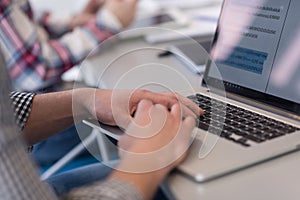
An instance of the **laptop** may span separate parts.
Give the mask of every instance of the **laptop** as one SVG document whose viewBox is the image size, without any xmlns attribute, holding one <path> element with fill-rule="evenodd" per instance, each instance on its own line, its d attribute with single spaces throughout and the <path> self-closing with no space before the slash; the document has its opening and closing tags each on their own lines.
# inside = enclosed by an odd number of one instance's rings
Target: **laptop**
<svg viewBox="0 0 300 200">
<path fill-rule="evenodd" d="M 300 43 L 299 33 L 300 29 L 300 23 L 297 19 L 300 2 L 296 0 L 276 0 L 260 1 L 224 0 L 217 30 L 213 41 L 210 55 L 212 59 L 207 62 L 203 80 L 203 89 L 199 93 L 187 96 L 206 111 L 204 116 L 200 116 L 198 126 L 195 130 L 197 133 L 187 158 L 177 169 L 197 182 L 205 182 L 236 171 L 296 150 L 300 149 L 300 63 L 298 47 Z M 119 129 L 115 135 L 111 127 L 100 126 L 106 133 L 117 139 L 122 134 Z M 98 123 L 89 121 L 90 126 L 99 127 Z"/>
</svg>

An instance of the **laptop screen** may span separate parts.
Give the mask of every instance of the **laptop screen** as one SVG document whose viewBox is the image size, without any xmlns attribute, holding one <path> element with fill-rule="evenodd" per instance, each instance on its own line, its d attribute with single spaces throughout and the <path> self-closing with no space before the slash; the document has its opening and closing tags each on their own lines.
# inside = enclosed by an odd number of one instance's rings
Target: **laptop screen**
<svg viewBox="0 0 300 200">
<path fill-rule="evenodd" d="M 211 58 L 217 64 L 213 68 L 211 64 L 208 64 L 204 79 L 206 83 L 212 86 L 221 81 L 224 83 L 226 91 L 245 96 L 259 101 L 264 102 L 300 115 L 300 49 L 300 23 L 299 18 L 300 0 L 225 0 L 224 3 L 217 30 L 212 47 Z"/>
</svg>

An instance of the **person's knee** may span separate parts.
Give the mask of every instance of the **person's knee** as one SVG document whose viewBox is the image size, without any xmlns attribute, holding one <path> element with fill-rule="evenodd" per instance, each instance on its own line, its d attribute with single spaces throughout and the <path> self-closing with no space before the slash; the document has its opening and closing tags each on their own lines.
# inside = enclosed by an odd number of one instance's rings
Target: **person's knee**
<svg viewBox="0 0 300 200">
<path fill-rule="evenodd" d="M 98 163 L 99 164 L 94 164 L 82 167 L 62 173 L 51 177 L 45 181 L 53 190 L 56 194 L 56 195 L 60 196 L 66 193 L 67 193 L 73 189 L 91 184 L 92 184 L 98 181 L 101 181 L 108 177 L 111 172 L 112 172 L 116 162 L 111 162 L 106 165 Z"/>
</svg>

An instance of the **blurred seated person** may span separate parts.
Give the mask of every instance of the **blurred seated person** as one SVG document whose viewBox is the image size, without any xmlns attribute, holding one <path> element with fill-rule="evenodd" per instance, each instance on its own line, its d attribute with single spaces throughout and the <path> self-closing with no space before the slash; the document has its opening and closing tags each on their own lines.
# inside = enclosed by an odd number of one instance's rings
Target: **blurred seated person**
<svg viewBox="0 0 300 200">
<path fill-rule="evenodd" d="M 107 0 L 100 10 L 102 1 L 94 0 L 90 0 L 84 10 L 77 16 L 52 15 L 48 13 L 40 14 L 35 17 L 28 0 L 9 0 L 0 2 L 0 28 L 1 32 L 0 37 L 0 45 L 3 50 L 10 76 L 12 79 L 14 89 L 18 91 L 37 91 L 49 86 L 60 79 L 61 74 L 80 62 L 96 47 L 104 40 L 117 33 L 123 28 L 127 27 L 133 20 L 135 15 L 136 5 L 138 0 Z"/>
<path fill-rule="evenodd" d="M 60 80 L 61 74 L 82 61 L 90 51 L 99 45 L 102 41 L 119 32 L 122 28 L 126 27 L 132 22 L 134 18 L 137 0 L 107 0 L 103 6 L 100 0 L 90 0 L 82 12 L 76 16 L 70 16 L 46 13 L 35 15 L 32 10 L 28 0 L 9 0 L 0 2 L 0 32 L 0 46 L 3 51 L 13 86 L 15 91 L 46 92 L 56 91 L 59 84 L 54 84 Z M 55 162 L 77 145 L 80 141 L 74 126 L 36 145 L 32 155 L 39 165 L 47 167 Z M 86 132 L 91 131 L 87 128 Z"/>
</svg>

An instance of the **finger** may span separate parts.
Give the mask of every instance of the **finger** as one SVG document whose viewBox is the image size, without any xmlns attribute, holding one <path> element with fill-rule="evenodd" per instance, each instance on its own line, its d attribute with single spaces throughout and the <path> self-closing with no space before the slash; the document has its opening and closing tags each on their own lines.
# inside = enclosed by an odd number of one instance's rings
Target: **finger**
<svg viewBox="0 0 300 200">
<path fill-rule="evenodd" d="M 204 113 L 204 111 L 197 105 L 192 101 L 178 94 L 174 93 L 155 93 L 148 91 L 142 91 L 142 95 L 144 99 L 147 99 L 151 101 L 155 104 L 161 104 L 165 106 L 169 109 L 171 109 L 173 105 L 178 103 L 180 102 L 188 109 L 184 109 L 185 114 L 193 112 L 196 116 L 203 115 Z M 136 93 L 135 92 L 134 97 L 138 100 L 140 97 L 141 93 L 139 93 L 140 91 Z M 192 111 L 191 112 L 187 110 L 189 109 Z"/>
<path fill-rule="evenodd" d="M 176 95 L 170 96 L 171 95 L 166 95 L 163 93 L 157 93 L 147 92 L 144 97 L 147 99 L 151 100 L 154 104 L 160 104 L 165 106 L 169 109 L 171 109 L 174 104 L 178 103 L 178 99 L 174 96 Z"/>
<path fill-rule="evenodd" d="M 159 104 L 157 104 L 154 106 L 155 107 L 151 109 L 151 115 L 152 117 L 156 117 L 157 119 L 162 120 L 166 118 L 169 112 L 167 108 L 168 107 L 164 107 L 166 106 Z"/>
<path fill-rule="evenodd" d="M 168 111 L 166 107 L 162 105 L 157 104 L 153 105 L 151 101 L 144 100 L 143 99 L 138 106 L 137 112 L 133 123 L 129 125 L 126 131 L 126 133 L 134 137 L 139 138 L 144 138 L 144 139 L 153 137 L 154 136 L 159 133 L 164 128 L 166 120 L 168 120 Z"/>
<path fill-rule="evenodd" d="M 180 126 L 180 132 L 186 131 L 191 132 L 196 125 L 196 121 L 195 117 L 189 115 L 185 117 L 183 117 L 182 109 L 183 110 L 181 105 L 180 104 L 176 104 L 172 106 L 171 113 L 177 120 L 179 119 L 180 121 L 175 122 L 178 123 Z M 194 113 L 192 114 L 195 116 L 197 116 Z"/>
<path fill-rule="evenodd" d="M 204 113 L 204 112 L 199 106 L 189 99 L 178 94 L 176 94 L 177 97 L 179 101 L 183 104 L 198 116 L 201 115 L 205 114 Z"/>
<path fill-rule="evenodd" d="M 134 90 L 130 98 L 130 102 L 132 102 L 131 108 L 132 107 L 138 104 L 141 100 L 142 99 L 148 100 L 152 102 L 154 104 L 160 104 L 165 106 L 170 109 L 173 104 L 176 103 L 175 101 L 171 104 L 168 103 L 170 102 L 169 98 L 161 94 L 155 93 L 145 90 Z"/>
<path fill-rule="evenodd" d="M 191 133 L 196 126 L 196 121 L 195 119 L 191 117 L 188 117 L 184 119 L 183 124 L 184 128 L 189 132 Z"/>
<path fill-rule="evenodd" d="M 152 109 L 151 107 L 150 115 L 152 118 L 152 123 L 153 125 L 158 127 L 158 126 L 162 128 L 164 125 L 166 121 L 169 116 L 169 112 L 167 108 L 163 105 L 159 104 L 156 104 Z"/>
<path fill-rule="evenodd" d="M 188 117 L 192 117 L 194 120 L 197 119 L 197 115 L 194 113 L 188 108 L 184 105 L 177 103 L 178 104 L 174 104 L 171 109 L 171 113 L 177 118 L 181 118 L 179 119 L 181 120 Z"/>
<path fill-rule="evenodd" d="M 180 133 L 181 131 L 181 135 L 180 137 L 181 139 L 186 145 L 189 144 L 192 137 L 192 135 L 193 131 L 196 126 L 196 122 L 194 118 L 190 117 L 188 117 L 184 119 L 182 123 Z"/>
<path fill-rule="evenodd" d="M 143 100 L 137 105 L 137 108 L 135 112 L 135 116 L 133 118 L 132 115 L 129 113 L 121 113 L 117 115 L 118 119 L 120 119 L 116 121 L 123 123 L 121 124 L 116 124 L 119 126 L 123 128 L 128 129 L 129 127 L 132 123 L 137 124 L 140 126 L 144 126 L 149 123 L 150 119 L 151 121 L 149 114 L 151 107 L 153 107 L 153 105 L 151 101 Z"/>
<path fill-rule="evenodd" d="M 191 141 L 193 130 L 195 126 L 195 120 L 191 117 L 186 117 L 182 122 L 180 127 L 179 134 L 177 135 L 175 140 L 176 148 L 174 148 L 175 154 L 177 155 L 179 163 L 176 164 L 179 164 L 186 156 L 188 151 L 191 144 Z"/>
<path fill-rule="evenodd" d="M 150 101 L 146 100 L 142 100 L 138 105 L 135 115 L 134 120 L 137 124 L 143 126 L 149 124 L 151 122 L 150 111 L 152 109 L 153 105 L 154 104 Z"/>
<path fill-rule="evenodd" d="M 178 104 L 174 104 L 171 109 L 171 113 L 174 117 L 175 115 L 175 118 L 179 118 L 181 121 L 182 117 L 182 112 L 180 104 L 176 103 Z"/>
<path fill-rule="evenodd" d="M 164 100 L 169 102 L 166 103 L 170 104 L 167 106 L 172 106 L 174 104 L 179 102 L 185 106 L 193 112 L 196 116 L 203 115 L 204 113 L 204 111 L 196 104 L 192 101 L 187 98 L 180 95 L 176 93 L 163 93 L 159 95 L 166 97 L 168 99 Z"/>
<path fill-rule="evenodd" d="M 199 116 L 199 114 L 195 114 L 195 112 L 193 112 L 190 108 L 185 105 L 181 105 L 182 109 L 182 116 L 183 118 L 192 117 L 194 120 L 198 118 L 197 117 Z"/>
</svg>

